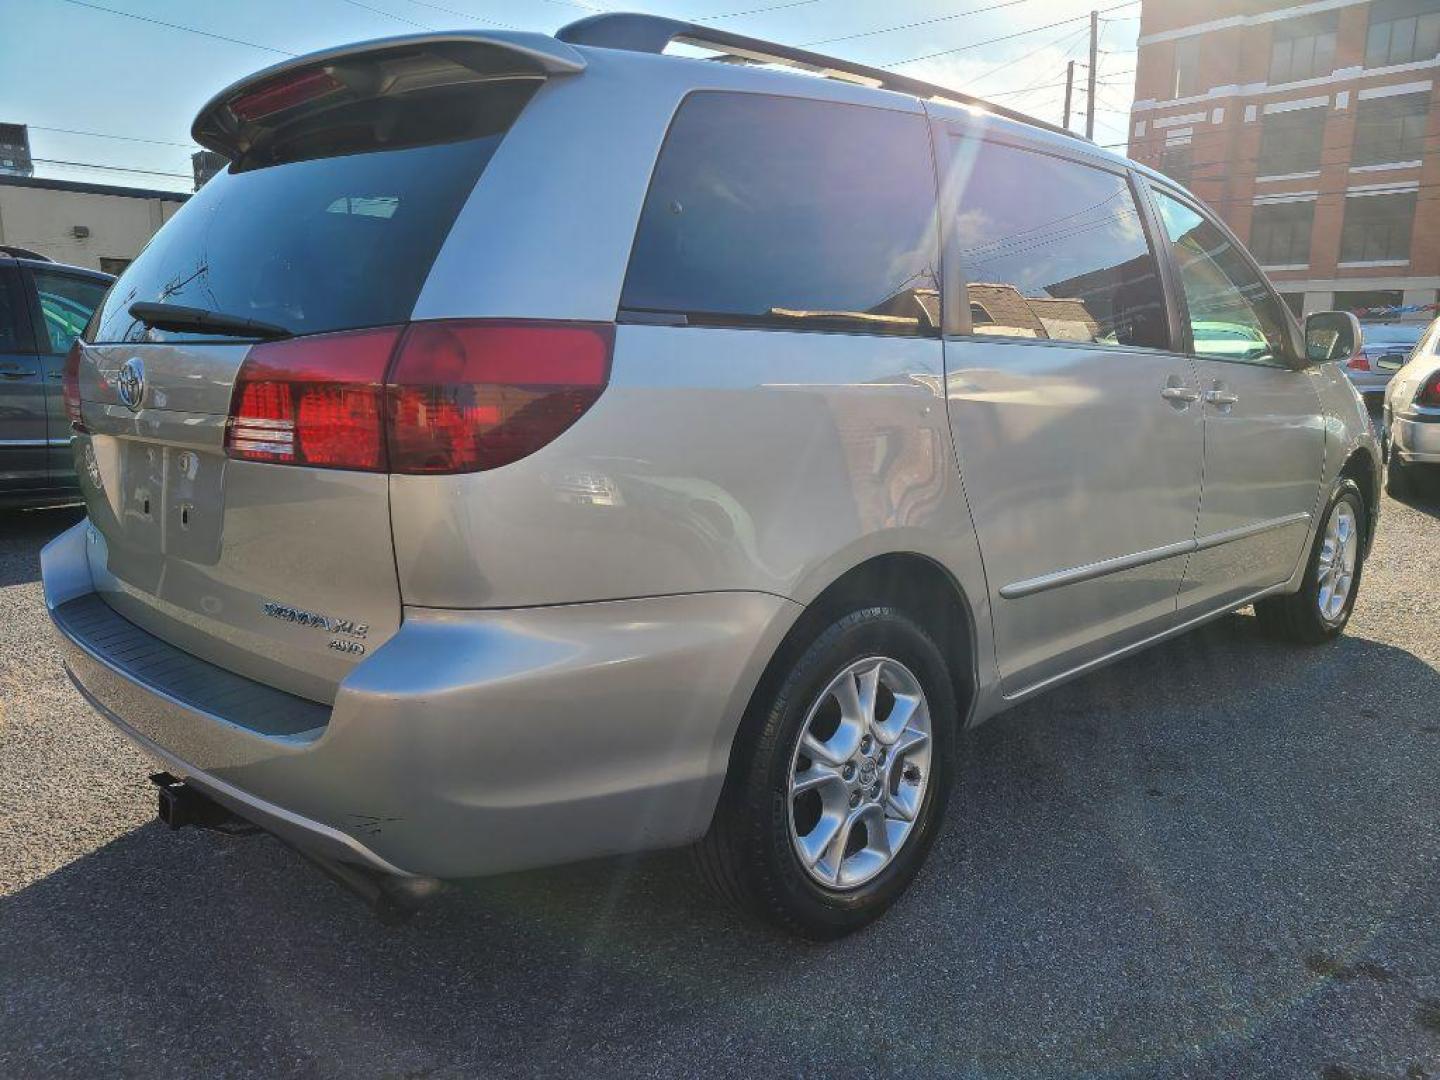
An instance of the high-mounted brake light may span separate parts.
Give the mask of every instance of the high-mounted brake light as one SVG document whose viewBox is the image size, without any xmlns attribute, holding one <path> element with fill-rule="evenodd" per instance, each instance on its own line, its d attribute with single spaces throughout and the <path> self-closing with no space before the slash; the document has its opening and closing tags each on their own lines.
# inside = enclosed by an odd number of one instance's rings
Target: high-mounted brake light
<svg viewBox="0 0 1440 1080">
<path fill-rule="evenodd" d="M 72 345 L 66 356 L 62 373 L 62 398 L 67 418 L 73 431 L 85 432 L 79 386 L 79 372 L 81 360 L 81 347 L 78 338 Z"/>
<path fill-rule="evenodd" d="M 235 382 L 226 446 L 229 456 L 254 461 L 368 471 L 386 471 L 383 425 L 384 377 L 401 329 L 391 327 L 280 340 L 253 346 Z"/>
<path fill-rule="evenodd" d="M 280 77 L 234 99 L 229 105 L 231 112 L 243 122 L 252 122 L 295 106 L 327 95 L 340 89 L 344 86 L 325 69 Z"/>
<path fill-rule="evenodd" d="M 608 381 L 614 333 L 613 325 L 539 322 L 440 321 L 415 323 L 407 330 L 390 376 L 388 391 L 389 456 L 391 472 L 425 474 L 470 472 L 499 467 L 527 456 L 557 438 L 595 403 Z"/>
<path fill-rule="evenodd" d="M 237 375 L 225 445 L 230 457 L 266 463 L 411 474 L 453 474 L 496 468 L 527 456 L 559 437 L 596 402 L 608 382 L 615 327 L 610 324 L 452 320 L 288 339 L 254 346 Z"/>
</svg>

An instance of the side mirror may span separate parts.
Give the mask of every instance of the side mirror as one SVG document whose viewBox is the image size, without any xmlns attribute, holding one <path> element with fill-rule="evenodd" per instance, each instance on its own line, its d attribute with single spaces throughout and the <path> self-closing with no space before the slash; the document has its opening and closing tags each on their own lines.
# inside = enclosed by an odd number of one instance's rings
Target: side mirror
<svg viewBox="0 0 1440 1080">
<path fill-rule="evenodd" d="M 1356 316 L 1348 312 L 1328 311 L 1311 314 L 1305 320 L 1304 328 L 1307 362 L 1313 363 L 1347 359 L 1355 353 L 1362 340 L 1362 331 Z"/>
</svg>

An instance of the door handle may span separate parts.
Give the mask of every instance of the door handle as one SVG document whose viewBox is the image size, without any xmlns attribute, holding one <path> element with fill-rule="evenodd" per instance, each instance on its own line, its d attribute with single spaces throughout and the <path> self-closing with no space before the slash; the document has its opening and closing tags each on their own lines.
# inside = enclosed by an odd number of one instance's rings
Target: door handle
<svg viewBox="0 0 1440 1080">
<path fill-rule="evenodd" d="M 1198 401 L 1201 396 L 1200 391 L 1183 385 L 1166 385 L 1160 392 L 1161 397 L 1169 401 L 1179 402 L 1188 404 Z"/>
<path fill-rule="evenodd" d="M 33 377 L 33 373 L 22 370 L 12 366 L 0 367 L 0 379 L 18 380 Z"/>
<path fill-rule="evenodd" d="M 1221 407 L 1227 407 L 1235 405 L 1239 399 L 1237 395 L 1224 389 L 1217 388 L 1206 391 L 1204 396 L 1207 403 Z"/>
</svg>

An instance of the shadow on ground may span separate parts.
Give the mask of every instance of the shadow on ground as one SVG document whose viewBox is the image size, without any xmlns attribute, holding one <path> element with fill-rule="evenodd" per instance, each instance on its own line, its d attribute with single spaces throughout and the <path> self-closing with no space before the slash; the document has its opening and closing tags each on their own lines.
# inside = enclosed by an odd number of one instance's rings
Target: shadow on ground
<svg viewBox="0 0 1440 1080">
<path fill-rule="evenodd" d="M 145 826 L 0 901 L 1 1072 L 370 1075 L 925 1073 L 954 1075 L 1377 1076 L 1429 1075 L 1440 1058 L 1440 948 L 1434 928 L 1440 824 L 1440 674 L 1401 649 L 1349 636 L 1324 649 L 1292 649 L 1259 639 L 1251 616 L 1233 616 L 1019 709 L 972 735 L 949 826 L 915 889 L 877 926 L 834 946 L 806 946 L 746 923 L 701 895 L 682 856 L 670 854 L 523 875 L 454 889 L 402 929 L 381 928 L 351 899 L 271 839 L 236 840 Z"/>
<path fill-rule="evenodd" d="M 16 541 L 13 545 L 8 543 L 0 557 L 0 588 L 36 580 L 41 576 L 37 550 L 51 538 L 85 516 L 82 506 L 30 510 L 12 509 L 0 509 L 0 539 Z"/>
</svg>

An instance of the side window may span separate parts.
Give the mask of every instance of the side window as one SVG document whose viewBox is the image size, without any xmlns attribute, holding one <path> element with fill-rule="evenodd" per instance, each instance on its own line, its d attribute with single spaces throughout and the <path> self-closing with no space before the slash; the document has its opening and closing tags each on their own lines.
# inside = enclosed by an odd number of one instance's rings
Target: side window
<svg viewBox="0 0 1440 1080">
<path fill-rule="evenodd" d="M 31 274 L 37 293 L 42 324 L 38 331 L 40 339 L 40 351 L 63 355 L 84 329 L 106 292 L 108 285 L 91 279 L 49 270 L 32 270 Z"/>
<path fill-rule="evenodd" d="M 24 294 L 18 272 L 12 268 L 0 267 L 0 354 L 33 353 L 28 315 L 25 310 Z"/>
<path fill-rule="evenodd" d="M 946 203 L 968 297 L 974 334 L 1168 348 L 1168 324 L 1162 286 L 1130 186 L 1124 176 L 1034 152 L 968 138 L 957 138 Z"/>
<path fill-rule="evenodd" d="M 936 194 L 925 118 L 873 108 L 750 94 L 701 92 L 690 95 L 678 111 L 658 160 L 640 220 L 621 301 L 624 310 L 683 315 L 689 324 L 903 335 L 939 334 L 939 305 Z"/>
<path fill-rule="evenodd" d="M 1286 321 L 1281 306 L 1258 273 L 1219 227 L 1190 207 L 1157 191 L 1156 201 L 1181 278 L 1196 355 L 1209 358 L 1285 366 Z"/>
</svg>

